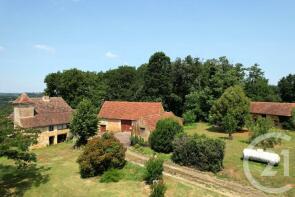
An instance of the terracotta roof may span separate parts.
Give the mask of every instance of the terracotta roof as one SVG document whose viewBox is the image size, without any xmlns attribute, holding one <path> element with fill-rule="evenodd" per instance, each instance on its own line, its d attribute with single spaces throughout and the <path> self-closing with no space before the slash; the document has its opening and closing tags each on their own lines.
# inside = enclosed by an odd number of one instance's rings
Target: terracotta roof
<svg viewBox="0 0 295 197">
<path fill-rule="evenodd" d="M 116 101 L 105 101 L 102 106 L 98 115 L 101 118 L 114 119 L 133 120 L 137 120 L 142 117 L 150 115 L 158 114 L 162 114 L 164 111 L 164 109 L 161 102 L 136 102 Z"/>
<path fill-rule="evenodd" d="M 73 111 L 73 109 L 60 97 L 52 97 L 44 99 L 45 98 L 30 98 L 27 96 L 26 100 L 28 101 L 29 100 L 31 105 L 34 106 L 34 111 L 35 115 L 33 117 L 21 118 L 20 121 L 21 125 L 20 126 L 24 128 L 29 128 L 42 127 L 52 125 L 65 124 L 70 122 Z M 16 101 L 18 102 L 14 102 L 12 103 L 17 104 L 24 103 L 22 99 L 24 94 L 22 94 Z"/>
<path fill-rule="evenodd" d="M 26 93 L 22 93 L 14 102 L 13 100 L 13 104 L 23 104 L 32 103 L 32 101 L 28 96 Z"/>
<path fill-rule="evenodd" d="M 151 131 L 155 130 L 157 122 L 162 119 L 169 118 L 175 119 L 177 121 L 182 125 L 183 123 L 182 119 L 176 116 L 175 116 L 173 112 L 164 112 L 161 114 L 156 114 L 143 117 L 140 120 L 140 126 L 149 127 L 147 128 Z"/>
<path fill-rule="evenodd" d="M 291 116 L 292 112 L 292 108 L 293 110 L 295 107 L 295 103 L 287 103 L 269 102 L 251 102 L 250 111 L 251 113 L 256 114 L 274 115 L 279 116 Z"/>
</svg>

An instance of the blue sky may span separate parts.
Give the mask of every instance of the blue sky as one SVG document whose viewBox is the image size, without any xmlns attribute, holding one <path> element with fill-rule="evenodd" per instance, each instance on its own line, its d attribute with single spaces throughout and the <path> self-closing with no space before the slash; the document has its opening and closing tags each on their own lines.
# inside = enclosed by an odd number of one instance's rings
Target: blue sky
<svg viewBox="0 0 295 197">
<path fill-rule="evenodd" d="M 295 73 L 295 66 L 293 62 L 295 53 L 295 1 L 263 0 L 251 0 L 245 1 L 231 0 L 205 0 L 201 1 L 177 0 L 124 0 L 120 1 L 78 0 L 25 0 L 0 0 L 0 92 L 19 92 L 44 91 L 44 78 L 48 73 L 75 67 L 84 70 L 96 71 L 105 70 L 124 64 L 137 66 L 148 61 L 150 55 L 156 51 L 163 51 L 174 60 L 177 57 L 183 57 L 189 54 L 206 59 L 227 56 L 232 63 L 240 62 L 247 66 L 259 63 L 272 84 L 276 84 L 279 79 L 289 73 Z"/>
</svg>

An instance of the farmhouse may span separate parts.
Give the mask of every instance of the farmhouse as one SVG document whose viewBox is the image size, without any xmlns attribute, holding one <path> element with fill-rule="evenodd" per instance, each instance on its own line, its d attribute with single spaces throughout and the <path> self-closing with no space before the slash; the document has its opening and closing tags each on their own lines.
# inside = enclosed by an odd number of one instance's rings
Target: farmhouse
<svg viewBox="0 0 295 197">
<path fill-rule="evenodd" d="M 40 129 L 41 133 L 38 138 L 38 143 L 31 148 L 37 148 L 59 143 L 65 141 L 69 134 L 68 124 L 69 125 L 73 110 L 61 97 L 52 97 L 44 96 L 40 98 L 30 98 L 27 94 L 23 93 L 16 100 L 12 102 L 14 110 L 11 116 L 13 120 L 15 126 L 23 128 L 33 128 Z"/>
<path fill-rule="evenodd" d="M 132 132 L 143 137 L 143 138 L 147 139 L 149 135 L 155 128 L 158 121 L 163 118 L 173 118 L 182 124 L 182 119 L 176 116 L 171 112 L 165 112 L 161 102 L 137 102 L 115 101 L 105 101 L 102 106 L 98 116 L 100 119 L 99 128 L 100 132 L 110 131 L 113 132 Z"/>
<path fill-rule="evenodd" d="M 260 116 L 261 117 L 268 117 L 272 119 L 276 125 L 279 125 L 282 121 L 286 120 L 292 116 L 292 110 L 295 109 L 295 103 L 288 103 L 268 102 L 251 102 L 250 111 L 253 117 L 256 118 Z"/>
</svg>

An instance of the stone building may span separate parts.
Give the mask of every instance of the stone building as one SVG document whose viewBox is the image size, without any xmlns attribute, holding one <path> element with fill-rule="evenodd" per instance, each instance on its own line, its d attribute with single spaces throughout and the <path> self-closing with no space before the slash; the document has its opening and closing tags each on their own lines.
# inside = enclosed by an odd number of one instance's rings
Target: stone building
<svg viewBox="0 0 295 197">
<path fill-rule="evenodd" d="M 59 143 L 65 141 L 69 134 L 69 125 L 73 111 L 71 107 L 60 97 L 52 97 L 44 96 L 40 98 L 30 98 L 27 94 L 23 93 L 16 100 L 12 102 L 13 106 L 13 113 L 11 116 L 13 120 L 15 126 L 23 128 L 35 128 L 40 130 L 41 132 L 39 135 L 37 144 L 32 146 L 32 148 L 37 148 Z"/>
<path fill-rule="evenodd" d="M 105 101 L 102 106 L 98 116 L 100 118 L 99 127 L 100 132 L 110 131 L 111 132 L 132 132 L 143 137 L 143 138 L 147 139 L 149 135 L 155 128 L 158 121 L 163 118 L 173 118 L 178 121 L 182 124 L 182 119 L 176 116 L 171 112 L 165 112 L 161 102 L 137 102 L 115 101 Z"/>
<path fill-rule="evenodd" d="M 292 110 L 295 109 L 295 103 L 289 103 L 269 102 L 251 102 L 250 111 L 252 115 L 254 118 L 261 117 L 267 117 L 271 118 L 274 122 L 275 124 L 279 126 L 281 122 L 286 120 L 292 116 Z"/>
</svg>

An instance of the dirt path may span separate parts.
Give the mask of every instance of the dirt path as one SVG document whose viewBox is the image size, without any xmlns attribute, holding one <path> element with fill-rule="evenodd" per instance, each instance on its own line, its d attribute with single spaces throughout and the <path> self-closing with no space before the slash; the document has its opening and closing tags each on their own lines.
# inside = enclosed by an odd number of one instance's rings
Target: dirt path
<svg viewBox="0 0 295 197">
<path fill-rule="evenodd" d="M 242 185 L 238 183 L 229 181 L 221 180 L 200 171 L 185 167 L 174 164 L 172 164 L 165 162 L 164 165 L 164 175 L 167 176 L 172 177 L 191 184 L 201 188 L 209 190 L 220 194 L 225 196 L 234 197 L 240 196 L 242 197 L 246 196 L 255 197 L 263 197 L 268 195 L 260 191 L 255 189 L 248 186 Z M 139 165 L 143 165 L 148 159 L 148 157 L 142 155 L 134 152 L 128 149 L 126 153 L 126 159 L 131 162 L 135 163 Z"/>
</svg>

